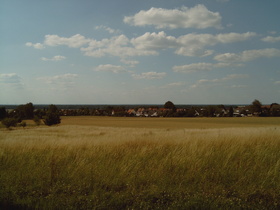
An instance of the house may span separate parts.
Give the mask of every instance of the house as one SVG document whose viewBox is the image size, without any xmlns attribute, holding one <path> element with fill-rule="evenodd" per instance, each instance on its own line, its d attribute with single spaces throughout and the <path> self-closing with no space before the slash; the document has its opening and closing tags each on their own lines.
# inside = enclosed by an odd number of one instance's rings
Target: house
<svg viewBox="0 0 280 210">
<path fill-rule="evenodd" d="M 272 103 L 269 110 L 270 116 L 280 116 L 280 105 L 275 103 L 273 105 Z"/>
<path fill-rule="evenodd" d="M 128 110 L 127 111 L 128 115 L 133 116 L 131 115 L 135 116 L 136 114 L 136 113 L 135 109 L 130 109 Z"/>
<path fill-rule="evenodd" d="M 144 113 L 145 109 L 143 108 L 138 108 L 138 110 L 136 112 L 135 116 L 140 117 L 144 115 Z"/>
<path fill-rule="evenodd" d="M 250 117 L 253 116 L 249 109 L 249 106 L 238 106 L 238 107 L 234 109 L 234 111 L 233 116 L 236 117 L 248 117 L 246 116 Z"/>
<path fill-rule="evenodd" d="M 234 109 L 233 116 L 236 117 L 241 117 L 242 115 L 240 114 L 244 112 L 243 111 L 245 108 L 245 106 L 238 106 L 238 107 Z"/>
<path fill-rule="evenodd" d="M 154 113 L 149 116 L 153 117 L 158 117 L 158 112 L 156 110 Z"/>
</svg>

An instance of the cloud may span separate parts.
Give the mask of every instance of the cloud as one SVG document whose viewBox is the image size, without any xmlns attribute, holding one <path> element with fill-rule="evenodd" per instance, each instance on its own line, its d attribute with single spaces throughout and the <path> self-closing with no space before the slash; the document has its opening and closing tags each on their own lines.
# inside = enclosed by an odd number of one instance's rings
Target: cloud
<svg viewBox="0 0 280 210">
<path fill-rule="evenodd" d="M 61 37 L 57 35 L 47 35 L 45 36 L 44 45 L 50 46 L 54 46 L 65 45 L 72 48 L 78 48 L 84 45 L 89 43 L 90 41 L 90 39 L 87 39 L 83 36 L 79 34 L 76 34 L 71 37 L 67 38 L 65 37 Z"/>
<path fill-rule="evenodd" d="M 280 81 L 275 81 L 274 84 L 279 85 L 280 85 Z"/>
<path fill-rule="evenodd" d="M 217 12 L 212 12 L 207 9 L 204 5 L 200 4 L 192 8 L 182 7 L 179 9 L 174 9 L 152 8 L 146 11 L 142 10 L 133 16 L 125 16 L 123 20 L 125 23 L 136 26 L 154 25 L 157 29 L 166 28 L 172 29 L 181 28 L 194 28 L 203 29 L 211 27 L 220 28 L 221 26 L 221 15 Z"/>
<path fill-rule="evenodd" d="M 86 56 L 97 57 L 102 57 L 106 55 L 111 55 L 123 58 L 127 57 L 140 56 L 155 55 L 159 54 L 157 52 L 153 50 L 137 49 L 136 48 L 132 46 L 129 39 L 124 35 L 118 35 L 120 36 L 115 36 L 109 39 L 103 39 L 100 41 L 95 40 L 91 40 L 88 46 L 89 47 L 85 47 L 81 48 L 81 50 Z"/>
<path fill-rule="evenodd" d="M 158 52 L 155 50 L 175 47 L 176 44 L 176 38 L 171 36 L 167 36 L 163 31 L 158 33 L 145 33 L 144 35 L 134 38 L 130 40 L 124 35 L 115 36 L 109 39 L 102 39 L 101 41 L 93 40 L 89 43 L 89 46 L 81 49 L 87 56 L 97 57 L 101 57 L 106 55 L 110 55 L 117 56 L 122 58 L 122 62 L 126 63 L 127 59 L 125 59 L 126 57 L 143 56 L 154 55 L 158 55 Z M 129 63 L 132 65 L 139 63 L 134 61 Z"/>
<path fill-rule="evenodd" d="M 30 42 L 27 42 L 25 45 L 29 47 L 34 47 L 36 49 L 44 49 L 45 48 L 43 44 L 39 43 L 34 44 Z"/>
<path fill-rule="evenodd" d="M 175 83 L 171 83 L 167 84 L 167 86 L 172 87 L 177 86 L 181 86 L 185 84 L 182 82 L 173 82 Z"/>
<path fill-rule="evenodd" d="M 150 33 L 148 32 L 143 35 L 138 37 L 131 40 L 131 42 L 136 48 L 137 49 L 145 49 L 149 50 L 154 49 L 154 50 L 159 49 L 173 48 L 178 46 L 179 44 L 176 39 L 175 37 L 166 35 L 165 32 L 162 31 L 158 33 Z"/>
<path fill-rule="evenodd" d="M 246 74 L 232 74 L 230 75 L 229 75 L 223 78 L 220 79 L 223 81 L 232 80 L 235 79 L 239 79 L 246 78 L 249 76 Z"/>
<path fill-rule="evenodd" d="M 68 38 L 66 37 L 61 37 L 57 35 L 46 35 L 43 44 L 37 43 L 36 47 L 55 46 L 65 45 L 72 48 L 80 48 L 81 52 L 86 56 L 95 57 L 103 57 L 108 55 L 112 56 L 121 57 L 121 62 L 125 63 L 127 57 L 159 55 L 159 50 L 170 49 L 170 48 L 175 49 L 175 54 L 186 56 L 200 56 L 200 57 L 212 55 L 214 50 L 204 49 L 208 46 L 213 46 L 220 43 L 224 44 L 229 43 L 244 41 L 252 37 L 256 36 L 256 33 L 251 32 L 243 33 L 230 33 L 213 35 L 211 34 L 193 34 L 193 33 L 184 35 L 177 38 L 173 36 L 169 36 L 163 31 L 157 33 L 153 32 L 153 33 L 148 32 L 135 38 L 129 39 L 123 34 L 99 40 L 87 38 L 79 34 L 74 35 Z M 50 58 L 42 58 L 42 60 L 54 60 L 58 58 L 48 59 Z M 133 66 L 138 63 L 134 61 L 129 65 Z M 27 43 L 26 46 L 36 46 L 31 43 Z"/>
<path fill-rule="evenodd" d="M 215 36 L 217 44 L 218 43 L 230 43 L 244 41 L 257 35 L 255 32 L 238 33 L 233 33 L 234 32 L 230 33 L 224 34 L 219 34 Z"/>
<path fill-rule="evenodd" d="M 71 37 L 67 38 L 65 37 L 61 37 L 57 35 L 45 35 L 45 39 L 43 45 L 42 43 L 38 43 L 34 44 L 30 42 L 27 42 L 25 45 L 29 47 L 33 47 L 36 49 L 44 49 L 46 45 L 47 46 L 54 46 L 65 45 L 72 48 L 78 48 L 90 42 L 90 39 L 87 39 L 83 36 L 79 34 L 76 34 Z"/>
<path fill-rule="evenodd" d="M 231 65 L 227 63 L 215 63 L 217 64 L 209 63 L 194 63 L 192 64 L 185 65 L 179 66 L 174 66 L 173 69 L 174 72 L 187 73 L 189 73 L 201 71 L 209 71 L 215 68 L 221 68 L 226 67 Z"/>
<path fill-rule="evenodd" d="M 191 88 L 195 88 L 202 87 L 206 85 L 210 85 L 210 86 L 214 85 L 218 85 L 224 82 L 231 80 L 246 78 L 249 76 L 245 74 L 230 74 L 232 75 L 227 75 L 226 77 L 209 80 L 208 79 L 204 79 L 198 80 L 195 84 L 191 86 Z"/>
<path fill-rule="evenodd" d="M 179 87 L 185 85 L 185 83 L 183 82 L 173 82 L 175 83 L 170 83 L 159 88 L 168 88 Z"/>
<path fill-rule="evenodd" d="M 239 33 L 229 33 L 213 35 L 211 34 L 195 34 L 193 33 L 181 36 L 177 38 L 173 36 L 167 36 L 165 32 L 162 31 L 157 33 L 150 33 L 148 32 L 143 35 L 136 38 L 131 39 L 131 43 L 135 46 L 136 49 L 153 50 L 163 49 L 174 48 L 176 49 L 175 53 L 179 55 L 188 56 L 202 56 L 200 57 L 212 55 L 214 51 L 205 49 L 206 46 L 213 46 L 220 43 L 224 44 L 245 41 L 257 35 L 253 32 Z"/>
<path fill-rule="evenodd" d="M 136 74 L 132 74 L 132 77 L 135 79 L 161 79 L 166 76 L 166 73 L 164 72 L 159 72 L 161 73 L 155 72 L 144 72 L 146 73 Z"/>
<path fill-rule="evenodd" d="M 109 27 L 102 25 L 98 26 L 96 26 L 95 29 L 98 30 L 102 30 L 102 29 L 110 33 L 110 34 L 119 33 L 120 33 L 120 30 L 113 29 Z"/>
<path fill-rule="evenodd" d="M 138 63 L 139 65 L 139 61 L 133 60 L 121 59 L 121 62 L 130 66 L 131 67 L 135 67 Z"/>
<path fill-rule="evenodd" d="M 267 42 L 273 43 L 278 42 L 280 42 L 280 36 L 276 37 L 268 36 L 264 38 L 263 37 L 262 41 Z"/>
<path fill-rule="evenodd" d="M 278 33 L 275 31 L 268 31 L 268 33 L 274 35 Z"/>
<path fill-rule="evenodd" d="M 100 65 L 95 68 L 95 71 L 111 72 L 115 73 L 115 74 L 123 72 L 127 72 L 124 67 L 115 65 L 107 64 L 103 65 Z"/>
<path fill-rule="evenodd" d="M 44 77 L 36 78 L 41 81 L 43 81 L 42 82 L 52 86 L 52 89 L 56 89 L 59 90 L 59 88 L 65 89 L 72 88 L 75 84 L 75 79 L 79 76 L 76 74 L 67 73 L 67 74 L 51 76 L 52 77 Z"/>
<path fill-rule="evenodd" d="M 215 0 L 218 2 L 225 3 L 225 2 L 229 2 L 229 0 Z"/>
<path fill-rule="evenodd" d="M 21 82 L 21 77 L 20 77 L 15 73 L 11 73 L 7 74 L 0 74 L 0 83 L 6 83 L 10 84 L 19 83 Z"/>
<path fill-rule="evenodd" d="M 66 57 L 64 56 L 58 55 L 51 58 L 48 58 L 42 57 L 41 60 L 46 61 L 60 61 L 66 59 Z"/>
<path fill-rule="evenodd" d="M 24 84 L 22 82 L 22 78 L 15 73 L 10 73 L 6 74 L 0 74 L 0 84 L 10 85 L 10 86 L 18 89 L 19 88 L 23 88 Z"/>
<path fill-rule="evenodd" d="M 260 58 L 265 58 L 280 57 L 280 51 L 279 49 L 271 48 L 265 48 L 267 49 L 254 50 L 250 50 L 244 51 L 238 54 L 234 53 L 228 53 L 220 54 L 215 56 L 214 59 L 220 62 L 230 63 L 239 62 L 246 62 L 254 60 Z"/>
<path fill-rule="evenodd" d="M 247 88 L 249 86 L 245 85 L 232 85 L 231 88 Z"/>
<path fill-rule="evenodd" d="M 205 50 L 206 45 L 207 46 L 213 46 L 220 43 L 224 44 L 238 42 L 244 41 L 256 36 L 256 33 L 252 32 L 248 32 L 244 33 L 229 33 L 213 35 L 211 34 L 195 34 L 193 33 L 185 35 L 178 37 L 177 42 L 182 46 L 178 48 L 175 53 L 179 55 L 190 56 L 202 56 L 200 57 L 207 56 L 213 54 L 213 50 Z"/>
</svg>

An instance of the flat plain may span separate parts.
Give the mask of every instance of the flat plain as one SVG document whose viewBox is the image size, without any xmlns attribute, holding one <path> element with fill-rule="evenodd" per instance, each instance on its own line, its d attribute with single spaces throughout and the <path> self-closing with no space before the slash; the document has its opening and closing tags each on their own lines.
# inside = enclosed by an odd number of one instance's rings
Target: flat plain
<svg viewBox="0 0 280 210">
<path fill-rule="evenodd" d="M 218 128 L 249 127 L 277 126 L 280 126 L 280 118 L 274 117 L 276 118 L 269 117 L 265 118 L 257 117 L 245 117 L 243 118 L 239 117 L 233 118 L 161 118 L 129 117 L 92 117 L 79 116 L 75 117 L 62 117 L 62 125 L 78 125 L 89 126 L 112 127 L 139 128 L 149 128 L 184 129 Z"/>
<path fill-rule="evenodd" d="M 280 118 L 144 118 L 90 117 L 62 117 L 62 123 L 57 126 L 35 126 L 33 121 L 27 121 L 27 127 L 8 130 L 0 128 L 0 208 L 37 209 L 280 209 Z"/>
</svg>

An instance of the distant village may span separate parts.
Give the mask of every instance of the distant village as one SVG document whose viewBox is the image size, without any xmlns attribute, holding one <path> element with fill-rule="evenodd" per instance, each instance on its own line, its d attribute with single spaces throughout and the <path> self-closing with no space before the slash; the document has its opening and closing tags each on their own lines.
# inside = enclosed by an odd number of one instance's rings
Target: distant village
<svg viewBox="0 0 280 210">
<path fill-rule="evenodd" d="M 149 107 L 145 106 L 142 107 L 140 106 L 132 108 L 127 108 L 124 106 L 110 106 L 102 108 L 90 108 L 84 107 L 73 109 L 60 109 L 60 116 L 105 116 L 128 117 L 254 117 L 258 116 L 263 117 L 275 116 L 280 116 L 280 105 L 275 103 L 270 105 L 263 105 L 259 108 L 253 107 L 252 105 L 244 106 L 228 106 L 220 105 L 198 106 L 192 106 L 185 108 L 167 107 L 159 107 L 153 106 Z"/>
<path fill-rule="evenodd" d="M 280 117 L 280 105 L 276 103 L 268 105 L 263 105 L 257 99 L 249 105 L 241 105 L 243 106 L 234 105 L 174 105 L 170 100 L 163 105 L 87 105 L 89 106 L 82 105 L 50 105 L 54 111 L 55 115 L 60 116 L 101 116 L 124 117 Z M 6 118 L 12 118 L 20 120 L 27 119 L 35 119 L 33 118 L 45 119 L 51 110 L 45 105 L 34 105 L 31 103 L 10 107 L 0 107 L 0 120 Z"/>
</svg>

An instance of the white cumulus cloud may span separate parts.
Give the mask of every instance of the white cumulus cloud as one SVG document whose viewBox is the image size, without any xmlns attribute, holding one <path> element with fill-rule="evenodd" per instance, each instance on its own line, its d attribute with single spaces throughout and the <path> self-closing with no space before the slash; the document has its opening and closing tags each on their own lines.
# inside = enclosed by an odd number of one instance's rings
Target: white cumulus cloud
<svg viewBox="0 0 280 210">
<path fill-rule="evenodd" d="M 54 46 L 65 45 L 72 48 L 78 48 L 84 45 L 89 43 L 90 41 L 90 39 L 87 39 L 83 36 L 79 34 L 76 34 L 71 37 L 67 38 L 65 37 L 61 37 L 57 35 L 47 35 L 45 36 L 44 45 L 50 46 Z"/>
<path fill-rule="evenodd" d="M 36 43 L 34 44 L 30 42 L 27 42 L 25 45 L 29 47 L 34 47 L 36 49 L 43 49 L 46 47 L 44 45 L 40 43 Z"/>
<path fill-rule="evenodd" d="M 173 69 L 174 72 L 187 73 L 195 72 L 200 71 L 209 71 L 213 69 L 214 68 L 221 68 L 229 66 L 231 64 L 225 63 L 193 63 L 191 64 L 179 66 L 174 66 Z"/>
<path fill-rule="evenodd" d="M 229 0 L 215 0 L 218 2 L 225 3 L 225 2 L 229 2 Z"/>
<path fill-rule="evenodd" d="M 109 38 L 111 39 L 103 39 L 100 41 L 92 39 L 87 47 L 85 47 L 81 48 L 81 50 L 86 56 L 97 57 L 102 57 L 108 55 L 116 56 L 119 57 L 123 58 L 127 57 L 140 56 L 155 55 L 159 54 L 157 52 L 153 50 L 137 49 L 133 46 L 128 38 L 124 35 L 118 35 L 120 36 L 116 36 Z"/>
<path fill-rule="evenodd" d="M 267 42 L 275 43 L 276 42 L 280 42 L 280 36 L 276 37 L 270 36 L 268 36 L 264 38 L 263 37 L 262 41 Z"/>
<path fill-rule="evenodd" d="M 214 54 L 212 50 L 205 49 L 205 47 L 209 46 L 213 46 L 220 43 L 224 44 L 244 41 L 256 36 L 256 33 L 252 32 L 248 32 L 244 33 L 229 33 L 213 35 L 211 34 L 195 34 L 193 33 L 185 35 L 178 37 L 177 41 L 180 45 L 182 47 L 180 47 L 176 50 L 176 54 L 187 56 L 202 56 L 200 57 L 207 56 Z"/>
<path fill-rule="evenodd" d="M 41 60 L 46 61 L 60 61 L 66 59 L 66 57 L 64 56 L 59 55 L 55 56 L 51 58 L 42 57 Z"/>
<path fill-rule="evenodd" d="M 18 74 L 14 73 L 8 73 L 6 74 L 0 74 L 0 84 L 6 85 L 10 85 L 8 86 L 13 87 L 17 89 L 22 89 L 24 86 L 23 82 L 22 84 L 22 79 Z"/>
<path fill-rule="evenodd" d="M 226 82 L 230 80 L 243 79 L 248 77 L 248 75 L 246 74 L 233 74 L 229 75 L 225 76 L 227 77 L 213 79 L 209 80 L 210 79 L 204 79 L 198 80 L 195 84 L 191 86 L 191 88 L 195 88 L 202 87 L 206 85 L 210 86 L 213 85 L 218 85 L 222 83 Z"/>
<path fill-rule="evenodd" d="M 133 60 L 121 59 L 121 62 L 130 66 L 131 67 L 135 67 L 138 63 L 139 65 L 139 61 L 135 60 Z"/>
<path fill-rule="evenodd" d="M 131 42 L 137 49 L 150 49 L 148 50 L 155 49 L 160 49 L 173 48 L 178 46 L 178 43 L 176 38 L 172 36 L 168 36 L 165 34 L 166 33 L 162 31 L 158 33 L 152 33 L 148 32 L 141 36 L 132 39 Z"/>
<path fill-rule="evenodd" d="M 37 79 L 47 84 L 52 85 L 53 85 L 66 88 L 71 87 L 75 84 L 74 80 L 79 76 L 77 74 L 67 73 L 67 74 L 51 76 L 42 77 L 38 78 Z"/>
<path fill-rule="evenodd" d="M 226 62 L 230 63 L 237 62 L 246 62 L 254 60 L 260 58 L 265 58 L 280 57 L 280 51 L 279 49 L 271 48 L 265 48 L 267 49 L 251 50 L 247 50 L 237 54 L 235 53 L 228 53 L 220 54 L 215 56 L 214 59 L 220 62 Z"/>
<path fill-rule="evenodd" d="M 220 28 L 221 26 L 221 17 L 219 13 L 210 11 L 203 5 L 199 4 L 192 8 L 184 7 L 179 8 L 181 9 L 172 9 L 154 8 L 150 8 L 148 11 L 142 10 L 133 16 L 126 16 L 123 21 L 128 24 L 136 26 L 154 25 L 157 29 L 164 28 L 168 28 L 172 29 L 181 28 L 195 28 L 202 29 L 211 27 Z"/>
<path fill-rule="evenodd" d="M 146 73 L 136 74 L 132 74 L 132 77 L 135 79 L 161 79 L 166 76 L 166 73 L 164 72 L 144 72 Z"/>
<path fill-rule="evenodd" d="M 0 74 L 0 83 L 20 83 L 21 81 L 21 77 L 19 76 L 15 73 L 10 73 L 6 74 Z"/>
<path fill-rule="evenodd" d="M 142 49 L 150 51 L 161 49 L 175 48 L 175 54 L 186 56 L 200 56 L 200 57 L 212 55 L 214 50 L 204 49 L 208 46 L 213 46 L 222 43 L 222 44 L 238 42 L 245 41 L 257 35 L 253 32 L 239 33 L 229 33 L 213 35 L 211 34 L 196 34 L 192 33 L 181 36 L 177 38 L 173 36 L 167 36 L 165 32 L 162 31 L 157 33 L 152 33 L 148 32 L 141 36 L 131 39 L 131 43 L 135 46 L 136 49 Z"/>
<path fill-rule="evenodd" d="M 116 29 L 113 29 L 109 27 L 102 25 L 98 26 L 96 26 L 95 29 L 98 30 L 102 30 L 102 29 L 110 33 L 111 34 L 116 33 L 120 33 L 120 30 Z"/>
<path fill-rule="evenodd" d="M 121 58 L 121 62 L 126 63 L 128 57 L 143 56 L 158 55 L 160 50 L 170 49 L 170 48 L 175 50 L 175 54 L 186 56 L 200 56 L 198 57 L 208 56 L 214 53 L 214 51 L 210 49 L 206 49 L 207 47 L 216 45 L 220 43 L 222 44 L 245 41 L 257 35 L 253 32 L 239 33 L 230 33 L 211 35 L 213 34 L 196 34 L 192 33 L 176 37 L 167 35 L 164 31 L 157 32 L 152 33 L 148 32 L 140 36 L 130 39 L 123 34 L 99 40 L 91 38 L 87 38 L 79 34 L 74 35 L 70 37 L 61 37 L 57 35 L 46 35 L 43 44 L 37 43 L 38 44 L 26 43 L 27 46 L 42 48 L 46 46 L 57 46 L 64 45 L 73 48 L 80 48 L 81 52 L 86 56 L 94 57 L 115 56 Z M 50 58 L 44 58 L 41 59 L 45 61 L 50 60 L 59 60 L 62 59 L 58 57 Z M 138 63 L 134 61 L 129 65 L 133 66 Z"/>
<path fill-rule="evenodd" d="M 95 68 L 95 71 L 111 72 L 116 73 L 126 72 L 125 68 L 121 66 L 114 65 L 108 64 L 104 64 L 106 65 L 100 65 Z"/>
</svg>

